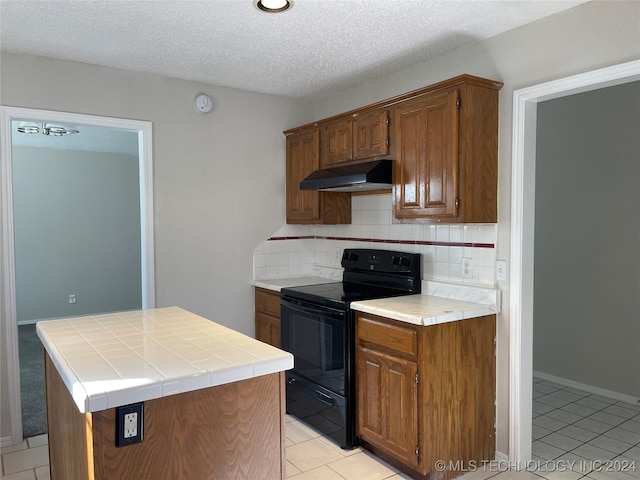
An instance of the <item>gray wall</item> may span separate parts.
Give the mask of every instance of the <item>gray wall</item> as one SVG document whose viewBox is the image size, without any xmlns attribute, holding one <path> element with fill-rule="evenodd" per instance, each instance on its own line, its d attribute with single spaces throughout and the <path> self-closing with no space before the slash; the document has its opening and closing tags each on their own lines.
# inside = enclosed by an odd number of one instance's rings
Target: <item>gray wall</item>
<svg viewBox="0 0 640 480">
<path fill-rule="evenodd" d="M 18 321 L 33 320 L 141 308 L 140 214 L 138 157 L 121 154 L 13 146 L 14 216 Z M 76 304 L 68 304 L 69 294 L 76 294 Z"/>
<path fill-rule="evenodd" d="M 640 81 L 539 103 L 537 116 L 534 327 L 534 370 L 640 398 L 640 256 L 637 251 L 640 246 L 640 187 Z"/>
</svg>

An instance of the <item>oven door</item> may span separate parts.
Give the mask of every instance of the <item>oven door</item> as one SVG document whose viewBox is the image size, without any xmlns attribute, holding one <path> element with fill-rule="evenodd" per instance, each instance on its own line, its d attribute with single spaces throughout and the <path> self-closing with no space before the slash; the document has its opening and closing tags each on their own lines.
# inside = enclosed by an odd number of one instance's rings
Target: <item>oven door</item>
<svg viewBox="0 0 640 480">
<path fill-rule="evenodd" d="M 284 296 L 281 299 L 281 348 L 294 355 L 294 369 L 286 372 L 286 411 L 314 427 L 346 449 L 354 448 L 359 443 L 355 433 L 355 408 L 352 381 L 352 368 L 354 362 L 350 359 L 352 349 L 347 348 L 352 337 L 353 323 L 347 310 L 337 310 L 316 305 Z"/>
<path fill-rule="evenodd" d="M 305 379 L 341 396 L 345 396 L 345 376 L 347 327 L 345 310 L 338 310 L 312 304 L 287 297 L 282 297 L 281 302 L 281 348 L 293 354 L 294 358 L 294 364 L 293 373 Z"/>
</svg>

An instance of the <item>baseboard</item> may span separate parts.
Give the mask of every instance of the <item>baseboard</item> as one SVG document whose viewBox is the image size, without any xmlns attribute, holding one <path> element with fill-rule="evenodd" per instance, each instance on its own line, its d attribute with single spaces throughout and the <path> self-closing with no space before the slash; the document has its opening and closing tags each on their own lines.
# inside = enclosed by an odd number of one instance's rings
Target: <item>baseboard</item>
<svg viewBox="0 0 640 480">
<path fill-rule="evenodd" d="M 20 326 L 25 325 L 29 325 L 34 324 L 42 320 L 38 319 L 34 319 L 32 320 L 26 320 L 18 321 L 18 325 Z"/>
<path fill-rule="evenodd" d="M 507 454 L 497 451 L 495 453 L 495 460 L 500 464 L 507 464 L 509 461 L 509 457 Z"/>
<path fill-rule="evenodd" d="M 1 437 L 0 440 L 0 447 L 4 447 L 11 446 L 12 444 L 12 440 L 11 436 L 6 436 L 8 437 Z"/>
<path fill-rule="evenodd" d="M 637 404 L 640 402 L 640 398 L 625 394 L 597 387 L 585 384 L 572 380 L 567 379 L 542 372 L 534 371 L 532 376 L 545 380 L 560 384 L 569 387 L 580 389 L 589 393 L 598 395 L 633 404 Z"/>
</svg>

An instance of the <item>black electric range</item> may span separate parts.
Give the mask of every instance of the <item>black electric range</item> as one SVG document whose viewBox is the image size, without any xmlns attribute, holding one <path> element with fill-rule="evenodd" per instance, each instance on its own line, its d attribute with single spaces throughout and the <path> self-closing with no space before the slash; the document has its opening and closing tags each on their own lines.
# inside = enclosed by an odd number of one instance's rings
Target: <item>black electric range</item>
<svg viewBox="0 0 640 480">
<path fill-rule="evenodd" d="M 355 316 L 349 305 L 355 301 L 421 293 L 421 258 L 419 254 L 383 250 L 363 249 L 344 249 L 341 264 L 344 269 L 342 282 L 337 282 L 286 288 L 281 290 L 281 348 L 294 354 L 294 368 L 287 372 L 287 411 L 318 429 L 334 440 L 343 448 L 351 448 L 359 444 L 355 432 Z"/>
</svg>

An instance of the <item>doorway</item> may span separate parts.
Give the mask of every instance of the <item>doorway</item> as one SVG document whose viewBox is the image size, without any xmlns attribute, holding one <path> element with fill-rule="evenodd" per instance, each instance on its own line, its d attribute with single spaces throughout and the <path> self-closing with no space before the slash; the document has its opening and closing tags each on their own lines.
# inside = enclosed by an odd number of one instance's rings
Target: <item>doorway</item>
<svg viewBox="0 0 640 480">
<path fill-rule="evenodd" d="M 512 462 L 528 462 L 531 458 L 532 414 L 533 344 L 533 295 L 534 291 L 533 272 L 535 206 L 535 159 L 537 103 L 565 96 L 634 81 L 640 79 L 640 60 L 622 64 L 514 91 L 511 217 L 510 327 L 509 430 L 509 455 Z"/>
<path fill-rule="evenodd" d="M 34 306 L 20 301 L 20 291 L 16 276 L 16 262 L 21 252 L 16 249 L 16 240 L 25 236 L 17 223 L 15 194 L 21 188 L 13 183 L 19 173 L 14 162 L 18 157 L 12 146 L 18 135 L 12 128 L 12 123 L 32 119 L 44 120 L 64 125 L 83 126 L 86 133 L 107 129 L 112 134 L 120 132 L 135 136 L 137 164 L 133 168 L 133 174 L 138 173 L 139 197 L 139 211 L 134 214 L 140 226 L 135 231 L 139 239 L 138 260 L 139 270 L 136 276 L 139 286 L 137 298 L 115 309 L 128 309 L 129 304 L 144 308 L 153 308 L 154 304 L 152 190 L 151 123 L 145 122 L 95 116 L 9 107 L 2 107 L 2 133 L 7 142 L 3 143 L 2 156 L 2 229 L 3 237 L 2 250 L 3 268 L 2 272 L 3 292 L 3 325 L 8 376 L 9 406 L 11 417 L 11 444 L 19 443 L 23 439 L 18 348 L 18 312 L 22 319 L 33 320 L 105 312 L 105 295 L 86 296 L 87 302 L 79 302 L 82 297 L 79 293 L 69 291 L 69 304 L 56 306 L 59 311 L 48 309 L 25 311 L 25 305 Z M 91 136 L 86 134 L 82 139 L 78 134 L 77 141 L 86 142 Z M 25 274 L 21 273 L 19 283 L 26 278 Z M 103 203 L 109 203 L 108 199 L 103 199 Z M 45 317 L 43 312 L 52 313 Z M 76 306 L 82 307 L 73 311 Z"/>
</svg>

